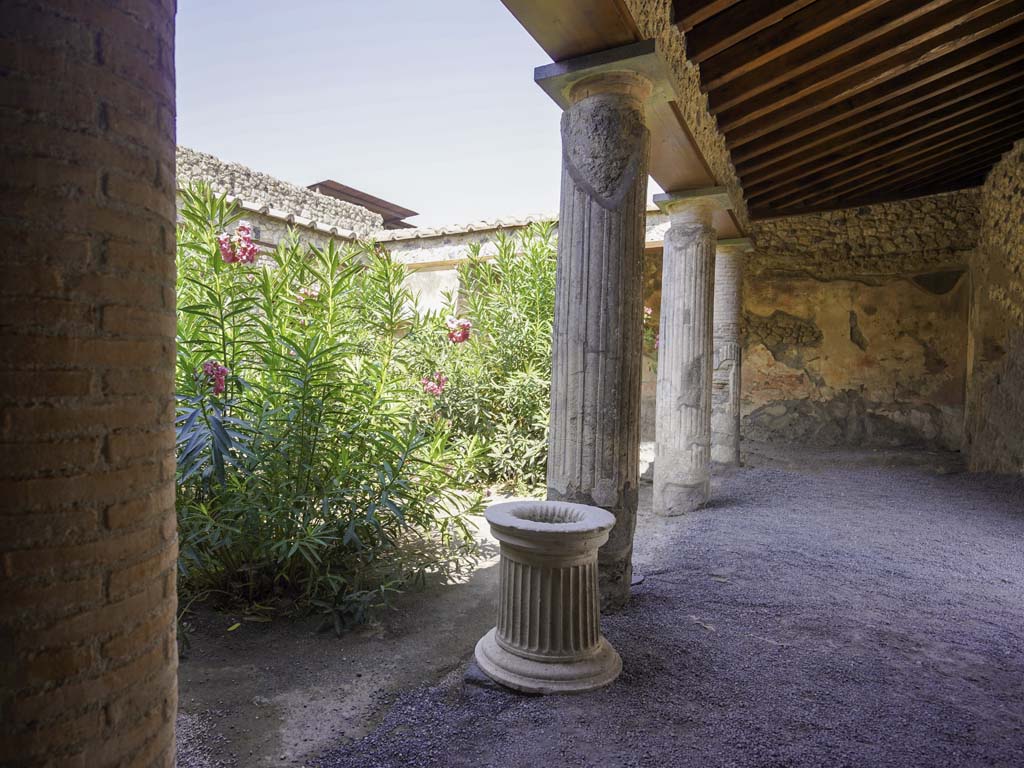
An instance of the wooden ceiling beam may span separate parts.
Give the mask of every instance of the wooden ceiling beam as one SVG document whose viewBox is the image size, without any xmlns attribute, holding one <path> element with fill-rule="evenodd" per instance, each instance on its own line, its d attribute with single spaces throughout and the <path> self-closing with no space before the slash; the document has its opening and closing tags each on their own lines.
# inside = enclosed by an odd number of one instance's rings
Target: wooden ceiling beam
<svg viewBox="0 0 1024 768">
<path fill-rule="evenodd" d="M 745 189 L 757 189 L 759 194 L 790 185 L 810 176 L 825 178 L 821 173 L 835 166 L 851 167 L 850 162 L 861 156 L 873 156 L 889 147 L 907 147 L 939 137 L 951 131 L 960 130 L 986 120 L 994 120 L 1008 111 L 1020 114 L 1024 109 L 1024 80 L 1016 88 L 1002 90 L 989 95 L 987 99 L 938 116 L 931 120 L 920 120 L 884 131 L 865 135 L 861 140 L 847 144 L 832 152 L 809 157 L 805 162 L 791 168 L 740 176 Z"/>
<path fill-rule="evenodd" d="M 816 0 L 746 0 L 722 11 L 693 28 L 685 36 L 687 59 L 698 64 L 744 40 L 814 2 Z"/>
<path fill-rule="evenodd" d="M 999 131 L 982 137 L 971 146 L 965 146 L 954 138 L 933 146 L 928 146 L 909 152 L 905 156 L 891 156 L 888 163 L 879 163 L 876 167 L 862 169 L 860 173 L 834 184 L 817 184 L 800 195 L 787 198 L 787 204 L 813 204 L 845 197 L 857 190 L 878 185 L 887 179 L 900 178 L 912 179 L 924 169 L 947 164 L 968 152 L 979 151 L 994 145 L 1002 146 L 1005 141 L 1023 133 L 1019 116 L 1010 127 L 1003 126 Z"/>
<path fill-rule="evenodd" d="M 959 72 L 969 77 L 971 68 L 982 74 L 1005 64 L 1006 54 L 1024 42 L 1024 23 L 1017 23 L 998 32 L 986 40 L 979 41 L 866 90 L 830 99 L 828 103 L 814 103 L 794 104 L 782 110 L 770 119 L 743 126 L 726 134 L 726 143 L 732 149 L 756 140 L 800 120 L 805 121 L 808 134 L 836 122 L 847 120 L 860 112 L 929 86 L 929 95 L 933 94 L 947 82 L 955 79 Z M 794 127 L 787 130 L 791 133 L 802 130 Z M 1003 58 L 992 62 L 1002 54 Z M 1014 51 L 1011 56 L 1020 52 Z"/>
<path fill-rule="evenodd" d="M 993 146 L 986 146 L 964 155 L 957 155 L 953 160 L 945 156 L 934 160 L 932 164 L 914 169 L 912 177 L 896 177 L 887 182 L 880 182 L 872 188 L 872 195 L 876 192 L 884 194 L 897 191 L 907 192 L 912 189 L 932 186 L 938 183 L 952 183 L 977 169 L 985 167 L 987 162 L 989 168 L 1000 155 L 1003 147 L 1012 142 L 1004 141 Z"/>
<path fill-rule="evenodd" d="M 982 154 L 973 156 L 969 159 L 939 169 L 915 178 L 911 181 L 896 182 L 890 186 L 883 187 L 878 191 L 899 192 L 908 192 L 913 189 L 933 184 L 946 179 L 963 179 L 976 173 L 987 172 L 998 160 L 1002 153 L 999 149 L 988 149 Z"/>
<path fill-rule="evenodd" d="M 694 26 L 727 9 L 739 2 L 739 0 L 673 0 L 672 21 L 685 33 L 691 30 Z"/>
<path fill-rule="evenodd" d="M 574 0 L 501 0 L 507 9 L 550 57 L 556 62 L 640 41 L 642 37 L 629 10 L 623 0 L 589 0 L 585 3 Z"/>
<path fill-rule="evenodd" d="M 889 166 L 895 161 L 903 162 L 924 153 L 946 146 L 951 143 L 972 148 L 972 143 L 965 140 L 1022 118 L 1022 109 L 1009 107 L 996 116 L 986 115 L 973 119 L 970 125 L 956 125 L 943 130 L 941 134 L 925 134 L 913 141 L 896 141 L 860 154 L 849 163 L 835 167 L 831 171 L 809 174 L 814 180 L 812 187 L 807 187 L 807 182 L 793 181 L 771 192 L 763 192 L 756 188 L 749 190 L 749 199 L 773 200 L 783 197 L 789 197 L 809 188 L 821 189 L 831 185 L 840 185 Z M 987 138 L 982 135 L 979 140 Z"/>
<path fill-rule="evenodd" d="M 762 82 L 766 79 L 767 64 L 795 50 L 818 49 L 824 40 L 829 40 L 830 50 L 834 50 L 838 40 L 848 40 L 853 21 L 861 17 L 872 20 L 874 28 L 878 26 L 877 14 L 864 15 L 887 4 L 921 8 L 921 0 L 900 0 L 896 3 L 886 0 L 831 0 L 812 4 L 748 38 L 742 45 L 712 57 L 702 63 L 699 70 L 705 91 L 713 90 L 754 71 L 752 78 Z M 933 0 L 928 5 L 937 6 L 952 0 Z"/>
<path fill-rule="evenodd" d="M 882 98 L 876 98 L 876 94 L 868 94 L 865 98 L 852 101 L 845 108 L 841 105 L 832 108 L 818 116 L 818 121 L 796 130 L 778 130 L 743 148 L 732 151 L 733 159 L 742 162 L 779 148 L 788 147 L 798 151 L 804 141 L 812 142 L 830 126 L 835 130 L 855 128 L 890 116 L 910 107 L 944 95 L 952 98 L 979 83 L 1019 75 L 1020 62 L 1024 60 L 1024 44 L 996 59 L 987 59 L 957 72 L 937 83 L 929 82 L 901 95 L 906 97 L 892 103 L 882 93 Z"/>
<path fill-rule="evenodd" d="M 859 197 L 881 195 L 906 198 L 935 193 L 926 190 L 940 187 L 959 189 L 977 185 L 982 182 L 968 181 L 973 175 L 959 173 L 938 177 L 939 179 L 928 184 L 920 183 L 916 178 L 892 183 L 883 182 L 876 185 L 868 184 L 856 189 L 847 191 L 840 195 L 823 197 L 801 205 L 813 208 L 828 206 L 851 207 Z M 977 175 L 984 179 L 983 174 L 980 170 Z"/>
<path fill-rule="evenodd" d="M 885 30 L 840 28 L 837 33 L 850 35 L 834 42 L 830 50 L 819 50 L 817 43 L 798 50 L 742 78 L 709 93 L 709 106 L 732 128 L 768 114 L 773 103 L 781 107 L 838 83 L 846 83 L 855 73 L 862 72 L 861 81 L 914 61 L 938 48 L 961 38 L 962 25 L 1013 4 L 1014 0 L 989 0 L 979 3 L 968 0 L 940 0 L 923 5 L 919 0 L 916 4 L 925 13 L 907 12 L 903 21 L 884 25 Z M 859 22 L 874 21 L 874 13 Z M 986 19 L 977 24 L 992 26 Z M 891 6 L 884 6 L 878 13 L 886 11 Z"/>
<path fill-rule="evenodd" d="M 999 6 L 988 12 L 970 11 L 971 21 L 961 24 L 962 16 L 951 16 L 941 28 L 941 34 L 934 34 L 935 28 L 924 29 L 905 46 L 898 45 L 875 55 L 862 51 L 856 51 L 829 62 L 827 66 L 738 103 L 723 113 L 715 91 L 708 96 L 712 111 L 719 115 L 719 124 L 725 133 L 750 125 L 779 125 L 805 119 L 833 104 L 915 70 L 926 70 L 930 62 L 943 68 L 958 57 L 970 57 L 992 44 L 984 38 L 996 38 L 999 31 L 1024 21 L 1024 0 L 992 0 L 981 7 Z M 950 5 L 935 11 L 946 13 L 964 6 Z M 926 23 L 928 15 L 916 20 L 913 26 Z"/>
<path fill-rule="evenodd" d="M 934 145 L 929 145 L 903 154 L 899 153 L 890 154 L 886 162 L 879 161 L 875 166 L 862 168 L 860 172 L 836 184 L 816 184 L 801 195 L 789 198 L 789 203 L 796 204 L 806 202 L 813 204 L 843 197 L 858 189 L 878 184 L 885 179 L 898 178 L 912 178 L 924 168 L 929 168 L 949 162 L 967 153 L 1006 143 L 1024 135 L 1024 117 L 1018 114 L 991 133 L 965 145 L 961 140 L 990 130 L 990 126 L 984 126 L 961 136 L 957 136 Z"/>
<path fill-rule="evenodd" d="M 820 147 L 822 152 L 837 150 L 847 145 L 842 142 L 851 142 L 906 123 L 916 121 L 935 112 L 946 112 L 958 104 L 977 104 L 998 96 L 1002 91 L 1011 89 L 1024 80 L 1024 68 L 1005 66 L 950 91 L 943 90 L 933 96 L 921 97 L 893 106 L 884 106 L 864 111 L 859 117 L 804 137 L 802 141 L 796 141 L 778 148 L 783 150 L 754 154 L 754 145 L 733 154 L 733 161 L 741 178 L 752 172 L 768 168 L 784 169 L 800 164 L 811 156 L 810 151 Z"/>
<path fill-rule="evenodd" d="M 818 89 L 899 54 L 902 50 L 940 35 L 963 17 L 966 0 L 897 0 L 897 4 L 886 5 L 811 43 L 768 63 L 756 71 L 725 84 L 709 95 L 713 111 L 725 113 L 765 92 L 778 93 L 789 100 L 799 98 L 794 92 L 798 87 L 808 88 L 819 82 Z M 903 12 L 896 19 L 888 14 Z"/>
</svg>

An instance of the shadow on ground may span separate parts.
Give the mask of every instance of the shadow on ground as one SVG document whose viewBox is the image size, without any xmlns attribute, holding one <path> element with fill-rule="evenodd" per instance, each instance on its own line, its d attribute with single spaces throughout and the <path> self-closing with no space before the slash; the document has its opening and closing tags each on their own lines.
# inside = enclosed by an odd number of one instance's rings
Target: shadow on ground
<svg viewBox="0 0 1024 768">
<path fill-rule="evenodd" d="M 430 641 L 399 634 L 375 656 L 384 666 L 396 659 L 419 660 L 407 676 L 387 665 L 362 685 L 349 679 L 343 654 L 318 639 L 275 650 L 274 667 L 286 677 L 291 664 L 319 668 L 324 686 L 295 686 L 274 700 L 276 722 L 306 719 L 302 690 L 330 698 L 330 706 L 344 711 L 352 694 L 365 701 L 362 737 L 354 715 L 332 719 L 316 731 L 317 749 L 304 752 L 306 766 L 624 766 L 748 766 L 794 768 L 809 766 L 1021 766 L 1024 742 L 1024 484 L 1019 479 L 931 472 L 912 461 L 842 468 L 803 457 L 800 470 L 757 467 L 723 473 L 716 478 L 714 507 L 668 521 L 649 514 L 650 487 L 642 493 L 636 560 L 646 577 L 626 610 L 603 620 L 604 631 L 623 656 L 624 674 L 608 689 L 578 696 L 528 697 L 467 683 L 463 675 L 475 640 L 491 624 L 495 568 L 488 569 L 470 601 L 453 593 L 448 615 L 421 604 L 407 617 Z M 181 703 L 186 713 L 199 676 L 186 671 Z M 370 691 L 393 691 L 405 686 L 405 692 L 374 707 Z M 223 660 L 202 662 L 207 674 L 216 677 Z M 364 731 L 376 711 L 384 714 L 370 732 Z M 303 729 L 289 726 L 283 731 L 304 739 Z"/>
<path fill-rule="evenodd" d="M 301 765 L 312 755 L 367 734 L 398 692 L 438 678 L 459 665 L 470 647 L 493 625 L 494 599 L 497 589 L 497 544 L 487 536 L 483 540 L 483 558 L 461 583 L 432 586 L 398 596 L 394 611 L 387 611 L 370 625 L 337 638 L 333 632 L 316 633 L 320 620 L 264 623 L 242 622 L 237 631 L 226 631 L 240 618 L 206 609 L 192 615 L 189 649 L 179 666 L 178 768 Z"/>
</svg>

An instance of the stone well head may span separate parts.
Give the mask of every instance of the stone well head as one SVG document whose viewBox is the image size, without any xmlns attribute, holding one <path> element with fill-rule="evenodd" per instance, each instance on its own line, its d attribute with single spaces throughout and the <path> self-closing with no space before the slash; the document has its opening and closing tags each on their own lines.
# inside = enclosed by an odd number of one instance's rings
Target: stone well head
<svg viewBox="0 0 1024 768">
<path fill-rule="evenodd" d="M 616 518 L 602 508 L 565 502 L 524 500 L 495 504 L 488 509 L 485 516 L 501 546 L 499 600 L 497 625 L 476 644 L 476 662 L 491 679 L 514 689 L 536 693 L 581 692 L 612 683 L 621 670 L 621 658 L 600 633 L 597 558 L 597 550 L 607 539 Z"/>
<path fill-rule="evenodd" d="M 616 519 L 611 513 L 599 507 L 555 501 L 523 500 L 494 504 L 486 510 L 485 516 L 495 537 L 504 545 L 518 548 L 536 556 L 551 555 L 563 557 L 571 553 L 584 554 L 596 549 L 606 542 Z"/>
</svg>

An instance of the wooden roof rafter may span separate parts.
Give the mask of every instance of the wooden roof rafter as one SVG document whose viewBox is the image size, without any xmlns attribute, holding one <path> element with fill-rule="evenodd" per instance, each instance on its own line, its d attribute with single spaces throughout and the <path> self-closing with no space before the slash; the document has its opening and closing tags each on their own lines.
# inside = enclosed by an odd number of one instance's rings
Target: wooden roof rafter
<svg viewBox="0 0 1024 768">
<path fill-rule="evenodd" d="M 752 218 L 786 215 L 963 188 L 975 183 L 1013 140 L 1024 134 L 1024 62 L 1024 0 L 671 0 L 672 21 L 683 34 L 686 57 L 699 68 L 701 82 L 741 183 Z M 638 28 L 623 0 L 502 0 L 554 58 L 567 49 L 577 55 L 638 40 Z M 669 166 L 688 167 L 686 180 L 701 175 L 699 154 L 682 118 L 683 109 L 654 118 L 651 175 L 672 182 L 685 176 L 665 171 Z"/>
</svg>

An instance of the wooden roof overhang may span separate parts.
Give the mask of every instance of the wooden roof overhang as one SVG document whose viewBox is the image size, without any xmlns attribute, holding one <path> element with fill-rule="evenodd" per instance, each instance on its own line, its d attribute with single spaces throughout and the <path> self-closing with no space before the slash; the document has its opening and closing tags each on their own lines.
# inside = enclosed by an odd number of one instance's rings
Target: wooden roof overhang
<svg viewBox="0 0 1024 768">
<path fill-rule="evenodd" d="M 701 83 L 730 151 L 752 219 L 856 206 L 981 185 L 990 167 L 1024 134 L 1024 0 L 673 0 L 673 21 L 685 35 L 687 57 L 700 68 Z M 639 40 L 638 28 L 621 0 L 502 0 L 555 61 Z M 666 125 L 652 125 L 652 138 L 699 156 L 691 142 L 666 139 Z M 662 184 L 666 159 L 652 150 L 651 175 Z M 678 167 L 699 161 L 694 156 L 673 160 Z"/>
<path fill-rule="evenodd" d="M 642 43 L 643 39 L 630 14 L 615 0 L 595 0 L 591 2 L 562 0 L 502 0 L 505 4 L 555 62 L 580 59 L 590 54 Z M 655 99 L 648 104 L 647 119 L 651 134 L 650 175 L 667 191 L 715 187 L 718 183 L 697 147 L 674 101 L 670 99 Z M 714 224 L 722 237 L 738 237 L 743 234 L 733 211 L 719 210 L 714 213 Z"/>
<path fill-rule="evenodd" d="M 402 220 L 419 214 L 415 211 L 330 179 L 326 179 L 307 186 L 308 188 L 326 195 L 364 207 L 373 212 L 381 214 L 385 228 L 411 228 L 415 226 Z"/>
</svg>

